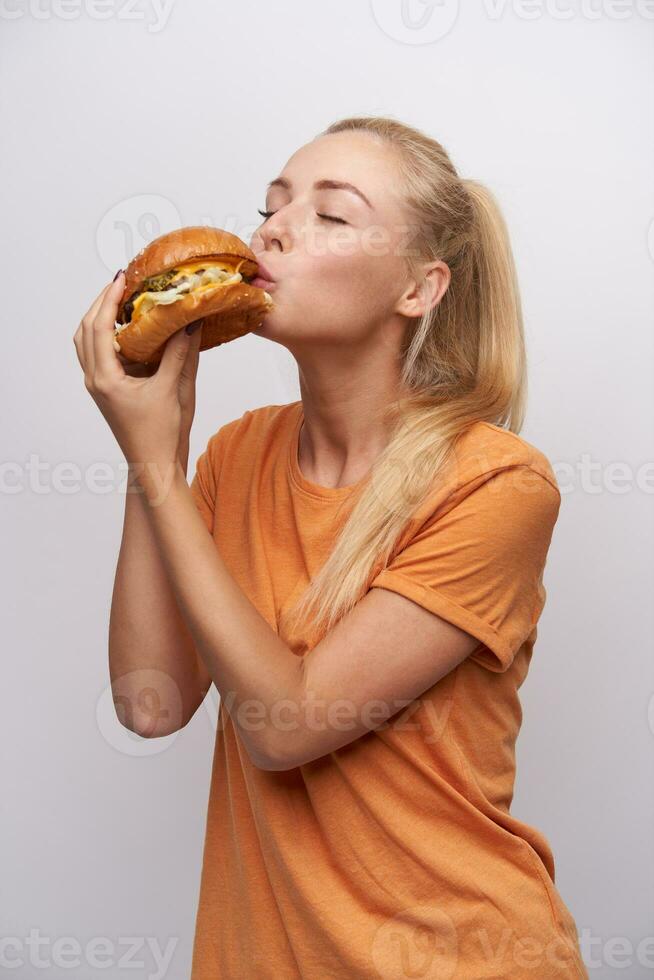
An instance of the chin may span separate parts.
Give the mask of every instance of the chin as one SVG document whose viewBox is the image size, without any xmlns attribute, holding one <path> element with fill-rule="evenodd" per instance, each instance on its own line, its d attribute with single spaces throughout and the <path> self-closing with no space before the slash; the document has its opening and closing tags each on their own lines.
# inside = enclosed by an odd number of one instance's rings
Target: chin
<svg viewBox="0 0 654 980">
<path fill-rule="evenodd" d="M 268 314 L 264 319 L 262 323 L 255 328 L 251 330 L 252 333 L 269 339 L 278 340 L 285 332 L 283 326 L 277 322 L 275 318 L 272 314 Z"/>
<path fill-rule="evenodd" d="M 295 324 L 289 324 L 275 317 L 274 313 L 270 313 L 265 317 L 264 321 L 250 332 L 256 335 L 285 347 L 292 353 L 298 342 L 308 340 L 306 325 L 302 326 Z"/>
</svg>

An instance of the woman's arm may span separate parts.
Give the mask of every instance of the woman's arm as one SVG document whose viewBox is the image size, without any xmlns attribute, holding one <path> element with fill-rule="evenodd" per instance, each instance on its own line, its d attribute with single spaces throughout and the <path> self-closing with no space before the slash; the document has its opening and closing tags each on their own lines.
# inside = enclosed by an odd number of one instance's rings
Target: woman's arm
<svg viewBox="0 0 654 980">
<path fill-rule="evenodd" d="M 310 652 L 299 658 L 251 602 L 231 574 L 197 508 L 182 468 L 163 459 L 139 471 L 138 479 L 145 491 L 146 512 L 178 602 L 203 660 L 254 764 L 266 770 L 284 770 L 303 765 L 354 741 L 414 701 L 470 655 L 476 657 L 478 669 L 505 672 L 538 620 L 543 601 L 542 572 L 561 496 L 547 475 L 530 473 L 533 464 L 521 462 L 489 470 L 445 516 L 435 507 L 434 514 L 373 581 L 370 589 Z M 159 476 L 168 473 L 165 491 Z"/>
<path fill-rule="evenodd" d="M 176 731 L 188 722 L 204 699 L 211 683 L 211 677 L 198 653 L 182 616 L 159 553 L 157 544 L 146 510 L 146 504 L 137 482 L 131 477 L 127 495 L 122 538 L 114 584 L 109 627 L 109 666 L 114 701 L 118 718 L 125 727 L 145 737 L 162 736 Z M 188 465 L 188 447 L 178 453 L 184 473 Z"/>
</svg>

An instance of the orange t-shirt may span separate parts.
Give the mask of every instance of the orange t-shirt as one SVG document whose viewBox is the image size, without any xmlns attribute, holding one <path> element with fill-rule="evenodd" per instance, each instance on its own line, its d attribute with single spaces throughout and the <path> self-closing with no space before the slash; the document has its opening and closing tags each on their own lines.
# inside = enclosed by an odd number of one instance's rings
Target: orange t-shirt
<svg viewBox="0 0 654 980">
<path fill-rule="evenodd" d="M 389 564 L 369 584 L 400 593 L 480 639 L 470 656 L 386 723 L 321 758 L 286 771 L 265 771 L 253 765 L 224 704 L 220 704 L 213 762 L 191 980 L 290 980 L 432 978 L 543 980 L 588 977 L 580 955 L 575 922 L 555 886 L 553 856 L 545 835 L 510 814 L 515 772 L 515 743 L 522 717 L 518 689 L 526 677 L 545 596 L 542 574 L 561 498 L 548 458 L 521 438 L 487 422 L 477 422 L 461 439 L 428 499 L 408 524 Z M 302 402 L 256 408 L 218 429 L 199 458 L 190 488 L 230 574 L 277 633 L 280 612 L 296 599 L 322 564 L 352 502 L 355 486 L 328 489 L 304 479 L 297 458 Z M 296 656 L 311 649 L 312 637 L 281 634 Z"/>
</svg>

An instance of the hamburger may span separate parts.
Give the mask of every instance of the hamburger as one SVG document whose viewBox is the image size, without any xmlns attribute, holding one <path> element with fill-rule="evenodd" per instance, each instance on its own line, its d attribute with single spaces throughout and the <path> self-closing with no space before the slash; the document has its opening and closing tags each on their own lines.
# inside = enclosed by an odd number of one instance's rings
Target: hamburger
<svg viewBox="0 0 654 980">
<path fill-rule="evenodd" d="M 258 263 L 254 253 L 239 237 L 229 232 L 209 226 L 187 226 L 159 236 L 139 252 L 129 263 L 125 271 L 125 288 L 118 307 L 114 332 L 114 348 L 127 360 L 148 364 L 159 363 L 169 337 L 192 322 L 202 320 L 200 350 L 206 350 L 241 336 L 260 326 L 266 314 L 273 306 L 272 298 L 265 289 L 253 284 L 258 272 Z"/>
</svg>

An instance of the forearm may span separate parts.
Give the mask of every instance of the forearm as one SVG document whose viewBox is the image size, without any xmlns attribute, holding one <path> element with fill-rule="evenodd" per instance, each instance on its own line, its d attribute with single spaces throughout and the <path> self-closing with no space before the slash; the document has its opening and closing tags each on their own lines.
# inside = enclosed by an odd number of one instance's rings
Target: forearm
<svg viewBox="0 0 654 980">
<path fill-rule="evenodd" d="M 147 514 L 175 595 L 196 647 L 253 761 L 263 768 L 273 768 L 277 760 L 282 739 L 278 713 L 286 704 L 298 705 L 302 689 L 302 658 L 295 655 L 253 605 L 229 572 L 196 507 L 182 468 L 179 464 L 175 475 L 165 479 L 166 491 L 162 492 L 162 483 L 144 475 L 140 478 L 146 492 Z"/>
<path fill-rule="evenodd" d="M 177 730 L 188 722 L 209 687 L 199 676 L 197 655 L 192 637 L 181 615 L 175 595 L 171 587 L 147 513 L 147 505 L 140 486 L 130 474 L 127 488 L 123 532 L 114 583 L 109 626 L 109 668 L 116 711 L 121 722 L 132 730 L 148 736 L 164 735 Z M 188 449 L 180 457 L 182 469 L 186 470 L 188 455 Z"/>
</svg>

